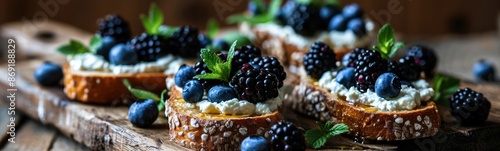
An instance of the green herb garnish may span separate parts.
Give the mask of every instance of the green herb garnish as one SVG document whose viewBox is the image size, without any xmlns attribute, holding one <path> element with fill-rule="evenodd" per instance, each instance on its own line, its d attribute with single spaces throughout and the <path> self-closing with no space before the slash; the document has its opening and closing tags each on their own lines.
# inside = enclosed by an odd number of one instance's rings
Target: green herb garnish
<svg viewBox="0 0 500 151">
<path fill-rule="evenodd" d="M 70 39 L 69 43 L 65 45 L 63 45 L 57 48 L 57 51 L 65 55 L 74 55 L 87 53 L 92 52 L 91 50 L 82 43 L 73 39 Z"/>
<path fill-rule="evenodd" d="M 240 22 L 246 22 L 252 24 L 264 23 L 273 21 L 274 18 L 277 14 L 281 5 L 282 1 L 283 0 L 272 0 L 270 3 L 270 5 L 266 12 L 259 15 L 253 16 L 249 16 L 245 14 L 241 14 L 233 15 L 228 17 L 227 20 L 228 23 L 232 24 Z"/>
<path fill-rule="evenodd" d="M 455 93 L 460 86 L 460 80 L 456 78 L 451 77 L 440 74 L 436 74 L 434 78 L 433 79 L 433 85 L 434 93 L 433 100 L 438 104 L 446 106 L 450 106 L 449 105 L 448 97 Z"/>
<path fill-rule="evenodd" d="M 159 30 L 158 30 L 160 26 L 163 22 L 163 14 L 162 12 L 155 3 L 152 3 L 150 7 L 149 14 L 149 16 L 145 15 L 146 14 L 141 14 L 140 17 L 142 21 L 144 27 L 147 32 L 148 33 L 154 35 L 159 33 Z"/>
<path fill-rule="evenodd" d="M 207 24 L 207 34 L 209 38 L 214 39 L 216 38 L 214 37 L 216 37 L 219 30 L 218 26 L 219 26 L 217 22 L 212 18 L 210 19 L 209 20 Z"/>
<path fill-rule="evenodd" d="M 166 89 L 162 91 L 161 96 L 159 96 L 156 94 L 152 92 L 144 90 L 132 88 L 131 84 L 130 83 L 127 79 L 124 79 L 123 82 L 124 84 L 127 88 L 133 95 L 139 99 L 150 99 L 154 100 L 157 104 L 158 108 L 159 111 L 163 110 L 165 106 L 164 101 L 165 98 L 164 97 L 168 92 L 168 90 Z"/>
<path fill-rule="evenodd" d="M 95 53 L 96 52 L 98 48 L 102 46 L 102 38 L 99 34 L 95 34 L 92 38 L 90 42 L 90 47 L 91 51 Z"/>
<path fill-rule="evenodd" d="M 335 7 L 339 6 L 339 4 L 338 0 L 295 0 L 295 2 L 302 4 L 310 4 L 318 6 L 330 5 L 331 6 L 337 6 Z"/>
<path fill-rule="evenodd" d="M 332 121 L 330 121 L 326 122 L 326 124 L 316 121 L 316 124 L 321 128 L 319 129 L 315 129 L 306 131 L 305 137 L 308 144 L 315 149 L 317 149 L 323 146 L 329 138 L 343 133 L 349 132 L 349 127 L 346 125 L 342 123 L 336 124 L 334 126 Z"/>
<path fill-rule="evenodd" d="M 379 31 L 377 38 L 378 42 L 378 44 L 377 46 L 373 46 L 373 50 L 374 49 L 380 52 L 383 58 L 386 59 L 392 58 L 399 48 L 405 46 L 405 43 L 401 42 L 396 42 L 395 40 L 395 36 L 393 28 L 388 24 L 385 24 Z"/>
<path fill-rule="evenodd" d="M 231 69 L 231 64 L 237 42 L 236 40 L 231 46 L 228 52 L 227 59 L 224 63 L 221 58 L 220 58 L 210 49 L 206 49 L 206 48 L 201 50 L 201 54 L 200 56 L 205 64 L 206 64 L 208 69 L 212 71 L 212 73 L 209 73 L 197 75 L 193 78 L 205 79 L 210 80 L 219 80 L 223 81 L 228 82 L 229 80 Z"/>
</svg>

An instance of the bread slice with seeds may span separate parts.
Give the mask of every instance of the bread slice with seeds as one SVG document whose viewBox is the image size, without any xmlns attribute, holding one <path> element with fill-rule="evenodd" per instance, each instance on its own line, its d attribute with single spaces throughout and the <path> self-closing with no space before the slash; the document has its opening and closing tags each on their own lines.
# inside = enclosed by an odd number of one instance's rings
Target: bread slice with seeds
<svg viewBox="0 0 500 151">
<path fill-rule="evenodd" d="M 196 109 L 190 109 L 185 107 L 186 103 L 182 98 L 181 91 L 175 86 L 170 89 L 171 98 L 166 103 L 166 107 L 165 114 L 168 118 L 170 140 L 184 147 L 191 149 L 204 151 L 239 150 L 241 142 L 248 136 L 254 134 L 268 136 L 267 132 L 274 124 L 283 119 L 281 108 L 269 114 L 255 116 L 253 115 L 233 115 L 211 114 L 202 113 Z"/>
</svg>

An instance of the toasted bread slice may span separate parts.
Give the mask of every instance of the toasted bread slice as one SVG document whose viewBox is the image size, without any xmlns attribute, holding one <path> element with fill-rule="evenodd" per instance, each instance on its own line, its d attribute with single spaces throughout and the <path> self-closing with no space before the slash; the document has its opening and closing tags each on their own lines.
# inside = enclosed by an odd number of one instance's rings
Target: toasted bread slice
<svg viewBox="0 0 500 151">
<path fill-rule="evenodd" d="M 325 89 L 314 85 L 309 82 L 304 82 L 295 86 L 291 94 L 285 96 L 285 101 L 295 110 L 301 113 L 315 118 L 322 121 L 330 120 L 348 125 L 350 129 L 349 135 L 363 137 L 364 139 L 389 141 L 396 140 L 405 140 L 432 136 L 437 133 L 441 121 L 436 104 L 433 101 L 423 102 L 419 108 L 408 111 L 377 111 L 377 109 L 372 107 L 355 105 L 346 101 L 345 97 L 336 95 L 331 93 Z"/>
<path fill-rule="evenodd" d="M 133 96 L 125 86 L 123 83 L 124 78 L 128 80 L 134 88 L 146 90 L 157 93 L 161 93 L 162 90 L 166 89 L 165 79 L 168 77 L 173 77 L 173 75 L 169 75 L 162 73 L 150 73 L 128 74 L 118 74 L 89 71 L 75 71 L 70 69 L 67 63 L 64 67 L 64 92 L 69 99 L 84 103 L 103 104 L 114 104 L 122 102 L 124 100 L 133 98 Z"/>
<path fill-rule="evenodd" d="M 175 86 L 170 89 L 171 98 L 166 103 L 166 107 L 165 114 L 168 118 L 170 140 L 184 147 L 195 150 L 203 150 L 207 151 L 216 150 L 239 150 L 241 142 L 249 135 L 256 134 L 267 136 L 267 132 L 272 125 L 283 119 L 281 109 L 269 114 L 257 116 L 239 115 L 232 115 L 210 114 L 201 113 L 195 109 L 187 109 L 182 105 L 186 103 L 182 98 L 181 92 Z"/>
</svg>

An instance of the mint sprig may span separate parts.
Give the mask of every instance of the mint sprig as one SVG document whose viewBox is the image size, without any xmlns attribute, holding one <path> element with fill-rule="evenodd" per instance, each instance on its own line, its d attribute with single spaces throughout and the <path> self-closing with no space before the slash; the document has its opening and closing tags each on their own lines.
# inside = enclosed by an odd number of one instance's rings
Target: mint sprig
<svg viewBox="0 0 500 151">
<path fill-rule="evenodd" d="M 251 44 L 251 42 L 249 38 L 245 35 L 241 33 L 236 31 L 231 31 L 233 32 L 227 32 L 223 34 L 220 38 L 229 43 L 231 42 L 238 41 L 238 42 L 235 47 L 235 48 L 239 48 L 239 47 Z"/>
<path fill-rule="evenodd" d="M 240 22 L 246 22 L 251 24 L 255 24 L 262 23 L 271 22 L 274 18 L 278 12 L 281 5 L 282 4 L 282 0 L 272 0 L 267 11 L 267 12 L 260 14 L 261 15 L 249 16 L 244 14 L 240 14 L 229 16 L 226 21 L 231 24 L 232 24 Z"/>
<path fill-rule="evenodd" d="M 152 3 L 150 7 L 149 14 L 150 15 L 141 14 L 140 17 L 142 21 L 144 27 L 147 33 L 154 35 L 158 34 L 159 32 L 159 28 L 163 22 L 163 13 L 155 3 Z"/>
<path fill-rule="evenodd" d="M 460 80 L 456 78 L 447 76 L 440 74 L 436 74 L 433 80 L 433 85 L 434 93 L 433 100 L 438 104 L 445 106 L 449 106 L 449 104 L 448 97 L 455 93 L 460 86 Z"/>
<path fill-rule="evenodd" d="M 201 54 L 200 56 L 205 64 L 206 64 L 208 69 L 212 71 L 212 73 L 209 73 L 197 75 L 194 78 L 210 80 L 219 80 L 223 81 L 228 82 L 229 80 L 231 69 L 231 64 L 237 42 L 238 41 L 234 41 L 229 50 L 227 58 L 225 62 L 223 62 L 221 58 L 220 58 L 210 49 L 203 49 L 201 50 Z"/>
<path fill-rule="evenodd" d="M 379 51 L 384 59 L 387 59 L 392 58 L 399 48 L 406 46 L 404 42 L 396 42 L 395 40 L 395 36 L 393 28 L 388 24 L 386 24 L 379 30 L 377 38 L 378 42 L 378 45 L 373 47 L 375 50 Z"/>
<path fill-rule="evenodd" d="M 212 18 L 210 19 L 209 20 L 207 24 L 207 34 L 209 38 L 214 39 L 216 38 L 214 37 L 216 37 L 219 30 L 218 26 L 219 28 L 219 26 L 217 22 Z"/>
<path fill-rule="evenodd" d="M 154 93 L 149 91 L 138 89 L 132 88 L 131 84 L 130 83 L 126 78 L 125 80 L 124 78 L 123 83 L 126 87 L 133 95 L 139 99 L 151 99 L 158 103 L 157 104 L 159 111 L 163 110 L 165 106 L 164 102 L 163 102 L 165 98 L 164 99 L 164 95 L 168 93 L 168 92 L 166 89 L 162 91 L 161 96 L 161 97 Z"/>
<path fill-rule="evenodd" d="M 87 53 L 92 52 L 91 50 L 82 43 L 73 39 L 70 39 L 69 43 L 65 45 L 63 45 L 57 48 L 57 51 L 65 55 L 74 55 Z"/>
<path fill-rule="evenodd" d="M 103 41 L 102 43 L 102 38 L 99 34 L 95 34 L 92 38 L 90 42 L 90 47 L 91 51 L 95 53 L 100 46 L 101 48 Z"/>
<path fill-rule="evenodd" d="M 321 147 L 326 143 L 327 139 L 331 138 L 331 137 L 344 133 L 349 132 L 349 127 L 346 125 L 342 123 L 336 124 L 334 126 L 332 121 L 329 121 L 324 124 L 320 122 L 316 121 L 316 124 L 321 128 L 319 129 L 315 129 L 306 131 L 305 135 L 307 143 L 312 147 L 315 149 L 317 149 Z"/>
</svg>

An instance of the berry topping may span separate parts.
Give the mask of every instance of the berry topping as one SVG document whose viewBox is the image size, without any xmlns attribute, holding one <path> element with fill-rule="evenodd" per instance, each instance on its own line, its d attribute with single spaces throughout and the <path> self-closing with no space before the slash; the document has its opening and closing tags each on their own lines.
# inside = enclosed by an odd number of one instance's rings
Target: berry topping
<svg viewBox="0 0 500 151">
<path fill-rule="evenodd" d="M 354 3 L 352 3 L 347 5 L 343 8 L 342 13 L 343 15 L 346 19 L 361 18 L 363 17 L 363 11 L 359 5 Z"/>
<path fill-rule="evenodd" d="M 320 25 L 322 30 L 327 30 L 329 21 L 330 21 L 333 16 L 339 13 L 339 9 L 338 11 L 337 8 L 329 5 L 324 5 L 326 6 L 322 6 L 319 10 L 319 15 L 321 20 L 321 24 Z"/>
<path fill-rule="evenodd" d="M 415 63 L 414 58 L 410 56 L 408 56 L 399 59 L 399 63 L 395 61 L 390 61 L 388 67 L 388 71 L 393 73 L 395 74 L 403 80 L 410 81 L 414 81 L 420 79 L 420 75 L 421 69 L 419 65 Z"/>
<path fill-rule="evenodd" d="M 201 48 L 205 48 L 212 43 L 212 39 L 208 36 L 204 34 L 199 34 L 198 37 L 199 42 L 200 40 Z"/>
<path fill-rule="evenodd" d="M 286 73 L 283 67 L 277 58 L 265 56 L 266 57 L 257 57 L 250 61 L 249 64 L 256 69 L 263 69 L 268 71 L 273 74 L 274 74 L 278 77 L 279 81 L 279 82 L 278 86 L 281 87 L 283 86 L 283 82 L 286 78 Z"/>
<path fill-rule="evenodd" d="M 331 19 L 329 23 L 328 30 L 341 31 L 345 31 L 347 28 L 347 21 L 348 21 L 342 14 L 338 14 L 336 15 L 332 18 Z"/>
<path fill-rule="evenodd" d="M 141 35 L 134 38 L 130 41 L 131 48 L 137 53 L 139 62 L 151 62 L 155 61 L 159 58 L 168 54 L 166 42 L 165 43 L 164 39 L 159 36 L 155 35 L 150 35 L 146 33 L 142 33 Z"/>
<path fill-rule="evenodd" d="M 36 81 L 40 84 L 44 86 L 57 86 L 59 83 L 63 78 L 63 73 L 62 69 L 60 65 L 49 62 L 44 62 L 44 63 L 36 68 L 34 72 L 34 76 Z"/>
<path fill-rule="evenodd" d="M 279 91 L 278 92 L 279 86 L 279 81 L 276 75 L 269 72 L 264 69 L 256 69 L 252 68 L 250 64 L 247 64 L 231 79 L 230 84 L 237 93 L 238 94 L 238 98 L 242 100 L 246 100 L 253 103 L 263 102 L 269 99 L 278 97 Z"/>
<path fill-rule="evenodd" d="M 175 80 L 175 84 L 180 87 L 182 88 L 185 84 L 188 81 L 192 79 L 196 75 L 195 70 L 192 66 L 190 66 L 183 64 L 185 65 L 181 65 L 176 73 L 174 78 Z"/>
<path fill-rule="evenodd" d="M 365 92 L 369 89 L 374 92 L 374 87 L 375 81 L 379 76 L 387 70 L 388 63 L 387 60 L 383 59 L 379 52 L 374 50 L 368 50 L 364 49 L 366 50 L 361 50 L 361 51 L 357 58 L 355 68 L 355 77 L 357 81 L 357 87 L 360 92 Z"/>
<path fill-rule="evenodd" d="M 359 48 L 355 48 L 352 52 L 350 52 L 343 57 L 343 64 L 347 67 L 355 67 L 357 58 L 358 58 L 358 56 L 362 51 L 366 51 L 366 49 Z"/>
<path fill-rule="evenodd" d="M 401 82 L 399 78 L 396 74 L 388 72 L 389 73 L 384 73 L 378 77 L 375 83 L 375 91 L 378 96 L 384 98 L 393 98 L 399 95 L 401 88 Z"/>
<path fill-rule="evenodd" d="M 215 39 L 212 43 L 213 46 L 217 47 L 221 50 L 228 50 L 230 46 L 229 45 L 227 42 L 222 39 Z"/>
<path fill-rule="evenodd" d="M 185 101 L 191 103 L 199 102 L 202 98 L 204 93 L 204 90 L 202 84 L 197 80 L 189 80 L 188 83 L 187 81 L 183 87 L 182 96 Z"/>
<path fill-rule="evenodd" d="M 356 85 L 356 79 L 354 77 L 354 68 L 350 67 L 348 67 L 339 71 L 336 77 L 335 76 L 335 81 L 341 84 L 347 88 L 348 89 Z"/>
<path fill-rule="evenodd" d="M 406 55 L 414 57 L 416 63 L 422 67 L 422 69 L 425 73 L 426 77 L 431 77 L 433 71 L 436 66 L 437 62 L 437 57 L 433 49 L 423 46 L 417 45 L 413 45 L 415 46 L 411 46 L 406 52 Z"/>
<path fill-rule="evenodd" d="M 293 28 L 296 33 L 306 36 L 311 36 L 315 34 L 318 29 L 319 25 L 318 21 L 320 21 L 319 15 L 319 11 L 312 5 L 301 4 L 297 4 L 294 8 L 289 17 L 287 21 L 287 24 Z"/>
<path fill-rule="evenodd" d="M 272 126 L 269 132 L 269 134 L 271 138 L 271 143 L 273 150 L 278 151 L 305 151 L 307 146 L 304 135 L 304 131 L 303 129 L 298 127 L 294 124 L 290 122 L 283 121 L 279 121 L 279 122 Z"/>
<path fill-rule="evenodd" d="M 119 45 L 115 45 L 111 50 L 109 56 L 109 60 L 111 64 L 120 65 L 132 65 L 137 63 L 138 62 L 138 58 L 137 53 L 133 50 L 131 49 L 130 45 L 124 44 L 117 44 Z"/>
<path fill-rule="evenodd" d="M 231 75 L 232 75 L 238 71 L 243 65 L 253 60 L 254 58 L 261 57 L 261 50 L 258 48 L 252 45 L 245 45 L 247 46 L 243 46 L 238 49 L 235 50 L 234 55 L 232 62 L 232 67 Z"/>
<path fill-rule="evenodd" d="M 356 18 L 349 20 L 347 24 L 347 29 L 351 30 L 356 36 L 361 36 L 366 35 L 366 31 L 365 24 L 363 20 L 359 18 Z"/>
<path fill-rule="evenodd" d="M 224 81 L 208 79 L 198 79 L 202 84 L 202 85 L 205 90 L 206 91 L 210 90 L 213 86 L 218 85 L 224 85 Z M 195 65 L 194 67 L 196 75 L 211 73 L 213 72 L 209 70 L 206 64 L 202 61 L 198 61 Z"/>
<path fill-rule="evenodd" d="M 111 14 L 113 15 L 107 15 L 103 20 L 102 18 L 99 22 L 99 30 L 96 32 L 103 37 L 107 37 L 107 36 L 115 38 L 118 43 L 120 43 L 128 41 L 131 37 L 131 31 L 128 23 L 124 19 L 119 16 L 115 14 Z"/>
<path fill-rule="evenodd" d="M 472 71 L 473 75 L 477 80 L 488 81 L 495 81 L 496 73 L 495 69 L 492 63 L 488 62 L 484 60 L 480 60 L 474 64 Z"/>
<path fill-rule="evenodd" d="M 139 100 L 133 103 L 130 107 L 128 113 L 129 120 L 132 124 L 133 125 L 137 127 L 146 127 L 153 124 L 156 120 L 159 114 L 159 111 L 157 105 L 154 100 L 150 99 L 146 99 L 148 100 Z"/>
<path fill-rule="evenodd" d="M 202 48 L 202 44 L 198 38 L 198 36 L 199 32 L 197 28 L 189 26 L 182 26 L 177 29 L 172 35 L 169 39 L 169 48 L 175 52 L 175 54 L 179 54 L 181 57 L 188 58 L 195 58 L 199 56 L 200 49 Z"/>
<path fill-rule="evenodd" d="M 118 43 L 115 39 L 115 38 L 108 36 L 104 36 L 106 37 L 102 37 L 102 43 L 98 48 L 97 46 L 96 53 L 98 55 L 102 55 L 105 60 L 109 61 L 109 55 L 112 48 Z"/>
<path fill-rule="evenodd" d="M 475 125 L 480 124 L 487 120 L 491 106 L 491 103 L 482 94 L 472 90 L 469 87 L 464 89 L 460 89 L 455 92 L 450 99 L 450 111 L 453 116 L 460 122 L 465 125 Z"/>
<path fill-rule="evenodd" d="M 250 135 L 242 141 L 240 149 L 242 151 L 271 151 L 271 143 L 266 139 L 262 136 L 258 135 Z"/>
<path fill-rule="evenodd" d="M 324 43 L 320 42 L 315 42 L 311 47 L 308 52 L 303 58 L 303 63 L 306 71 L 309 76 L 313 78 L 318 79 L 322 76 L 324 72 L 331 70 L 335 68 L 336 68 L 336 59 L 335 55 L 333 51 L 329 46 Z"/>
<path fill-rule="evenodd" d="M 287 21 L 290 16 L 291 16 L 292 12 L 295 8 L 297 4 L 294 0 L 288 0 L 280 9 L 277 14 L 277 19 L 280 23 L 285 24 L 287 24 Z"/>
<path fill-rule="evenodd" d="M 208 99 L 210 102 L 214 102 L 217 103 L 229 100 L 235 98 L 237 98 L 237 96 L 234 90 L 230 87 L 221 85 L 219 85 L 212 87 L 208 92 L 207 97 L 208 95 Z"/>
</svg>

